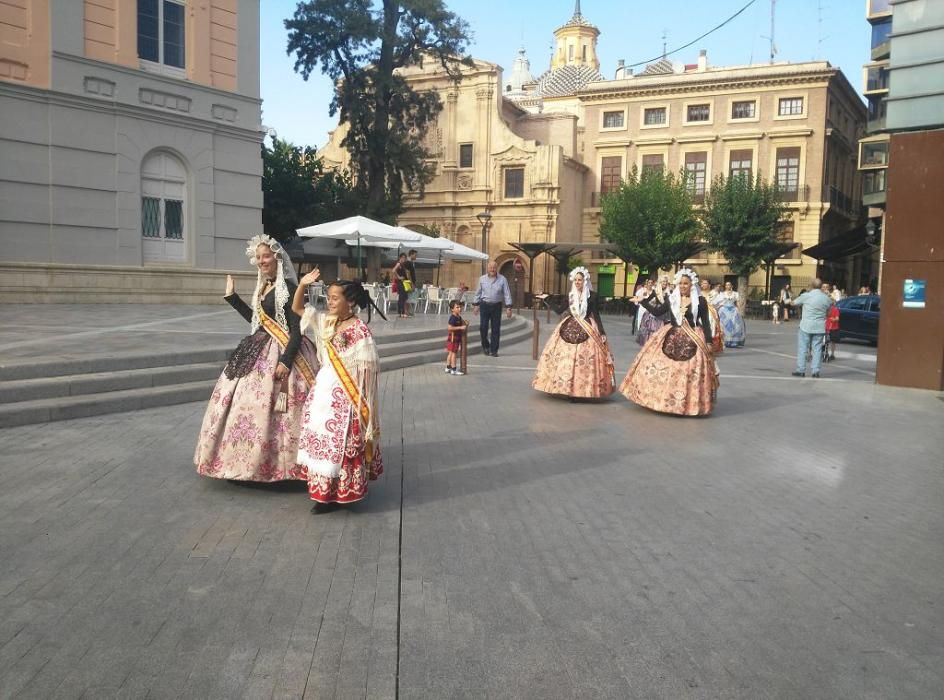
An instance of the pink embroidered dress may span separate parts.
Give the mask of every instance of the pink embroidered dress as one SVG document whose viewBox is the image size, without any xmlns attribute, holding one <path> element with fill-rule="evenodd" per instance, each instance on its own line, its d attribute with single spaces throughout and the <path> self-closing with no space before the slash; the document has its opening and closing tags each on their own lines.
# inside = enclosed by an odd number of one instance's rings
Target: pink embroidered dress
<svg viewBox="0 0 944 700">
<path fill-rule="evenodd" d="M 292 312 L 287 302 L 283 302 L 284 328 L 275 323 L 274 329 L 287 341 L 285 348 L 260 325 L 239 344 L 218 380 L 206 409 L 194 455 L 196 470 L 202 476 L 224 479 L 263 482 L 287 480 L 304 480 L 307 475 L 297 467 L 297 452 L 303 405 L 309 392 L 310 377 L 304 375 L 316 367 L 314 347 L 309 339 L 302 337 L 297 316 Z M 274 373 L 280 361 L 292 368 L 287 383 L 287 403 L 285 412 L 275 410 L 282 383 L 275 379 Z M 278 316 L 274 289 L 258 301 L 261 309 L 272 323 Z M 253 309 L 234 293 L 225 299 L 248 321 L 254 322 Z M 301 371 L 299 358 L 306 362 L 305 373 Z M 288 284 L 287 290 L 294 293 L 294 285 Z"/>
<path fill-rule="evenodd" d="M 368 326 L 358 318 L 340 332 L 334 332 L 336 318 L 319 313 L 308 307 L 302 320 L 302 330 L 314 332 L 320 365 L 313 388 L 304 406 L 298 453 L 299 470 L 307 472 L 309 493 L 312 500 L 322 503 L 353 503 L 366 497 L 369 481 L 376 480 L 383 472 L 380 444 L 379 408 L 376 401 L 379 372 L 379 359 L 374 340 Z"/>
</svg>

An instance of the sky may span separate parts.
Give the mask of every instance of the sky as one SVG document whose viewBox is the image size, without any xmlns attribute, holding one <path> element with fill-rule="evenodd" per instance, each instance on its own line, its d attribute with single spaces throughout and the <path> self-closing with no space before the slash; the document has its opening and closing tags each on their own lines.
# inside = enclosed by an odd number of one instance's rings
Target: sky
<svg viewBox="0 0 944 700">
<path fill-rule="evenodd" d="M 612 79 L 618 59 L 625 59 L 627 65 L 661 56 L 664 32 L 668 51 L 686 44 L 719 24 L 745 6 L 750 0 L 663 0 L 644 2 L 637 0 L 581 0 L 582 15 L 599 28 L 598 51 L 602 75 Z M 286 54 L 287 36 L 283 21 L 293 15 L 297 3 L 293 0 L 261 0 L 261 84 L 264 126 L 274 129 L 279 138 L 301 145 L 323 146 L 337 121 L 327 113 L 333 87 L 317 68 L 306 83 L 294 70 L 294 58 Z M 862 92 L 862 65 L 869 61 L 870 33 L 863 0 L 780 0 L 776 2 L 775 33 L 778 61 L 826 60 L 840 68 L 857 92 Z M 446 0 L 447 7 L 469 23 L 473 36 L 469 52 L 476 58 L 497 63 L 509 72 L 519 47 L 525 47 L 535 79 L 548 68 L 554 29 L 568 21 L 574 12 L 574 0 L 518 0 L 509 3 L 492 0 Z M 722 28 L 669 58 L 675 62 L 696 63 L 699 49 L 706 49 L 710 65 L 738 65 L 769 62 L 771 0 L 755 0 L 751 6 Z"/>
</svg>

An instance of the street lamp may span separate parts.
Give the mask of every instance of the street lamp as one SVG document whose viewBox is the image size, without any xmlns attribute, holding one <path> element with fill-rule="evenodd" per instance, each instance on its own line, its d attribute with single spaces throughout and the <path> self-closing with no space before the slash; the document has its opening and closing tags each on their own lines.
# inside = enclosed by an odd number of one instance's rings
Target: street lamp
<svg viewBox="0 0 944 700">
<path fill-rule="evenodd" d="M 482 251 L 485 255 L 489 255 L 488 242 L 488 228 L 489 230 L 492 215 L 486 210 L 476 215 L 476 217 L 482 226 Z M 482 260 L 482 274 L 485 274 L 486 270 L 487 260 Z"/>
<path fill-rule="evenodd" d="M 873 220 L 870 219 L 865 226 L 866 238 L 866 242 L 870 245 L 874 245 L 876 229 L 876 225 Z"/>
</svg>

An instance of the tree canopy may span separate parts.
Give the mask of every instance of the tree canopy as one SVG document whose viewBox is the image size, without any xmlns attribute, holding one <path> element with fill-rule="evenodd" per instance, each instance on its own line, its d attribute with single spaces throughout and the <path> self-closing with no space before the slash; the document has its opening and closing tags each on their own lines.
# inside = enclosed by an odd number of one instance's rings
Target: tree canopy
<svg viewBox="0 0 944 700">
<path fill-rule="evenodd" d="M 285 241 L 295 236 L 295 229 L 357 214 L 360 202 L 347 173 L 326 169 L 312 147 L 300 147 L 278 139 L 273 139 L 272 148 L 262 145 L 263 170 L 262 185 L 264 198 L 263 213 L 263 223 L 264 231 L 278 240 Z"/>
<path fill-rule="evenodd" d="M 684 176 L 658 171 L 647 171 L 640 177 L 635 167 L 627 180 L 622 182 L 618 189 L 603 195 L 600 232 L 602 238 L 614 244 L 619 258 L 651 271 L 679 264 L 696 254 L 701 248 L 700 238 L 701 228 Z"/>
<path fill-rule="evenodd" d="M 746 278 L 784 247 L 778 237 L 787 209 L 781 202 L 777 188 L 758 177 L 754 179 L 743 176 L 727 178 L 718 175 L 706 196 L 701 215 L 705 230 L 705 239 L 710 248 L 719 252 L 725 257 L 731 270 L 741 278 Z"/>
<path fill-rule="evenodd" d="M 432 177 L 424 140 L 428 128 L 443 107 L 436 91 L 416 92 L 397 70 L 431 61 L 439 63 L 453 80 L 460 80 L 462 64 L 471 60 L 463 57 L 470 37 L 468 24 L 446 8 L 442 0 L 380 0 L 376 9 L 372 0 L 313 0 L 299 3 L 292 18 L 284 21 L 288 32 L 288 53 L 296 56 L 295 70 L 306 79 L 318 67 L 335 82 L 335 93 L 328 112 L 338 116 L 347 129 L 341 144 L 350 153 L 355 185 L 366 201 L 363 213 L 374 218 L 389 219 L 399 213 L 405 190 L 421 190 Z"/>
</svg>

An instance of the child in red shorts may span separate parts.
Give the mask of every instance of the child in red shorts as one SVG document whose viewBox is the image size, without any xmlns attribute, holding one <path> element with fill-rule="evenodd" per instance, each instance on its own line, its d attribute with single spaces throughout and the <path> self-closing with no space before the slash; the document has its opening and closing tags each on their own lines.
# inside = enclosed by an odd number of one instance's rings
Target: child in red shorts
<svg viewBox="0 0 944 700">
<path fill-rule="evenodd" d="M 448 331 L 446 347 L 447 353 L 447 360 L 445 373 L 453 375 L 462 375 L 465 373 L 456 366 L 456 360 L 457 354 L 461 349 L 465 334 L 468 326 L 468 322 L 463 320 L 460 314 L 462 309 L 462 302 L 458 300 L 454 300 L 449 303 L 450 313 L 448 321 Z"/>
</svg>

